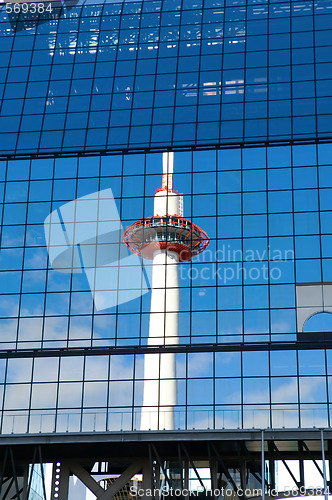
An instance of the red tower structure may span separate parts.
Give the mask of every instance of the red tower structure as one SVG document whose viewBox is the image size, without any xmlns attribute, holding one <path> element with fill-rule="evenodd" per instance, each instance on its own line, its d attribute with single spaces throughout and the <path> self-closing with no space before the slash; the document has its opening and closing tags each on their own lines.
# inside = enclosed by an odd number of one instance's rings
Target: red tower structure
<svg viewBox="0 0 332 500">
<path fill-rule="evenodd" d="M 209 245 L 209 239 L 206 233 L 199 227 L 183 217 L 183 210 L 182 195 L 173 191 L 173 153 L 163 153 L 163 174 L 162 187 L 156 191 L 154 201 L 154 215 L 140 220 L 128 227 L 124 234 L 124 240 L 128 248 L 133 252 L 153 261 L 152 272 L 152 287 L 148 346 L 179 344 L 179 324 L 180 294 L 178 272 L 178 264 L 189 260 L 203 251 Z M 141 412 L 141 430 L 158 429 L 174 429 L 175 423 L 174 409 L 177 403 L 177 392 L 175 362 L 175 353 L 152 354 L 148 353 L 145 357 L 144 364 L 144 377 L 143 404 Z"/>
<path fill-rule="evenodd" d="M 166 167 L 164 161 L 164 170 L 162 183 L 162 187 L 155 191 L 154 215 L 139 220 L 127 228 L 123 236 L 125 244 L 134 253 L 148 259 L 152 260 L 156 251 L 165 250 L 177 253 L 179 257 L 179 262 L 184 262 L 204 251 L 209 244 L 209 238 L 206 232 L 196 225 L 182 216 L 183 211 L 182 206 L 182 195 L 173 191 L 173 166 L 169 159 L 170 154 L 166 153 L 168 160 Z"/>
</svg>

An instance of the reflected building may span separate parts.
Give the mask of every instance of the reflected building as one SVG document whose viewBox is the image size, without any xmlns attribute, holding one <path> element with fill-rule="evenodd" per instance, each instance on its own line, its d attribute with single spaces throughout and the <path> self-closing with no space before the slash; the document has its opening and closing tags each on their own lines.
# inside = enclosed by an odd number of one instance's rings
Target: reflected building
<svg viewBox="0 0 332 500">
<path fill-rule="evenodd" d="M 74 5 L 63 2 L 52 15 L 12 12 L 9 17 L 0 3 L 0 374 L 0 499 L 27 492 L 32 464 L 53 464 L 52 500 L 70 499 L 69 477 L 76 476 L 76 489 L 103 500 L 122 491 L 135 475 L 143 487 L 228 488 L 240 499 L 239 487 L 309 485 L 307 466 L 313 458 L 323 474 L 314 481 L 331 485 L 332 269 L 332 75 L 331 0 L 262 2 L 231 0 L 80 0 Z M 98 478 L 116 478 L 112 484 L 98 483 Z M 164 184 L 160 191 L 161 166 L 164 162 Z"/>
</svg>

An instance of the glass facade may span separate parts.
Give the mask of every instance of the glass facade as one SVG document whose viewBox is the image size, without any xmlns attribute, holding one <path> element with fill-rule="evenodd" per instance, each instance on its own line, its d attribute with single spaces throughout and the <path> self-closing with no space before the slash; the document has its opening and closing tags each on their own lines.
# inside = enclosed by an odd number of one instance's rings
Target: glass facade
<svg viewBox="0 0 332 500">
<path fill-rule="evenodd" d="M 176 404 L 159 404 L 150 411 L 159 415 L 173 411 L 175 429 L 207 429 L 329 427 L 332 367 L 332 204 L 331 77 L 331 6 L 329 1 L 269 3 L 212 0 L 152 1 L 81 5 L 41 16 L 40 23 L 18 18 L 16 30 L 1 9 L 0 66 L 0 138 L 1 240 L 0 263 L 0 345 L 1 433 L 18 433 L 139 430 L 145 381 L 144 361 L 149 349 L 149 330 L 153 263 L 129 252 L 123 240 L 124 231 L 139 219 L 154 216 L 154 193 L 160 187 L 164 153 L 158 151 L 174 145 L 174 188 L 183 194 L 183 216 L 207 232 L 210 241 L 206 251 L 178 265 L 180 308 L 167 313 L 179 313 L 179 346 L 174 341 Z M 161 395 L 168 380 L 153 372 L 149 377 Z"/>
<path fill-rule="evenodd" d="M 10 14 L 11 24 L 5 10 L 1 11 L 0 78 L 0 95 L 3 99 L 0 114 L 0 127 L 3 132 L 0 145 L 2 153 L 71 150 L 92 150 L 248 141 L 331 136 L 332 130 L 332 105 L 331 4 L 330 0 L 274 2 L 234 0 L 147 0 L 143 2 L 133 2 L 78 5 L 70 9 L 54 7 L 53 11 L 40 14 L 41 22 L 29 21 L 26 14 Z"/>
</svg>

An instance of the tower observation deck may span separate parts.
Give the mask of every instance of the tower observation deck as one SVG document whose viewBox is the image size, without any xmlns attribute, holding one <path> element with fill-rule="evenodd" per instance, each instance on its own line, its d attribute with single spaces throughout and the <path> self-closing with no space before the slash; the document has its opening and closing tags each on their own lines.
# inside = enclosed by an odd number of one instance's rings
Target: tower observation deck
<svg viewBox="0 0 332 500">
<path fill-rule="evenodd" d="M 163 175 L 161 188 L 157 189 L 154 198 L 154 215 L 140 220 L 128 227 L 124 234 L 124 240 L 128 248 L 136 254 L 153 261 L 151 302 L 148 346 L 154 346 L 179 344 L 179 321 L 180 299 L 178 269 L 178 263 L 187 261 L 205 250 L 209 243 L 208 235 L 199 227 L 183 217 L 183 196 L 173 190 L 173 153 L 163 153 Z M 145 354 L 144 370 L 143 403 L 141 417 L 141 430 L 174 429 L 177 398 L 177 392 L 175 362 L 175 353 L 153 354 Z"/>
<path fill-rule="evenodd" d="M 124 235 L 124 240 L 129 249 L 136 254 L 152 260 L 155 253 L 161 250 L 171 251 L 177 253 L 179 257 L 179 262 L 184 262 L 189 260 L 205 250 L 209 243 L 208 235 L 198 226 L 182 216 L 183 210 L 182 195 L 173 191 L 173 157 L 171 153 L 164 154 L 164 170 L 162 183 L 162 187 L 156 190 L 154 205 L 154 215 L 139 220 L 127 228 Z"/>
</svg>

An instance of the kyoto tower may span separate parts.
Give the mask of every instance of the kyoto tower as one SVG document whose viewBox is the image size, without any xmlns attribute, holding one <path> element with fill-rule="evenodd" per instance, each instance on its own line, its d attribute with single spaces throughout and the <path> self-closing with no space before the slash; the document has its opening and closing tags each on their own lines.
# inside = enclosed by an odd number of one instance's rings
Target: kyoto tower
<svg viewBox="0 0 332 500">
<path fill-rule="evenodd" d="M 148 346 L 155 346 L 179 344 L 179 321 L 180 297 L 178 271 L 178 263 L 189 261 L 192 257 L 204 251 L 210 242 L 206 233 L 196 225 L 183 217 L 183 196 L 173 190 L 173 171 L 174 153 L 163 153 L 163 168 L 162 187 L 156 190 L 154 200 L 154 215 L 140 220 L 128 227 L 124 234 L 124 241 L 129 249 L 136 254 L 153 261 L 151 302 Z M 174 429 L 174 408 L 177 403 L 177 392 L 175 364 L 175 353 L 154 353 L 145 355 L 144 362 L 144 372 L 143 405 L 141 415 L 141 430 L 150 430 Z"/>
</svg>

